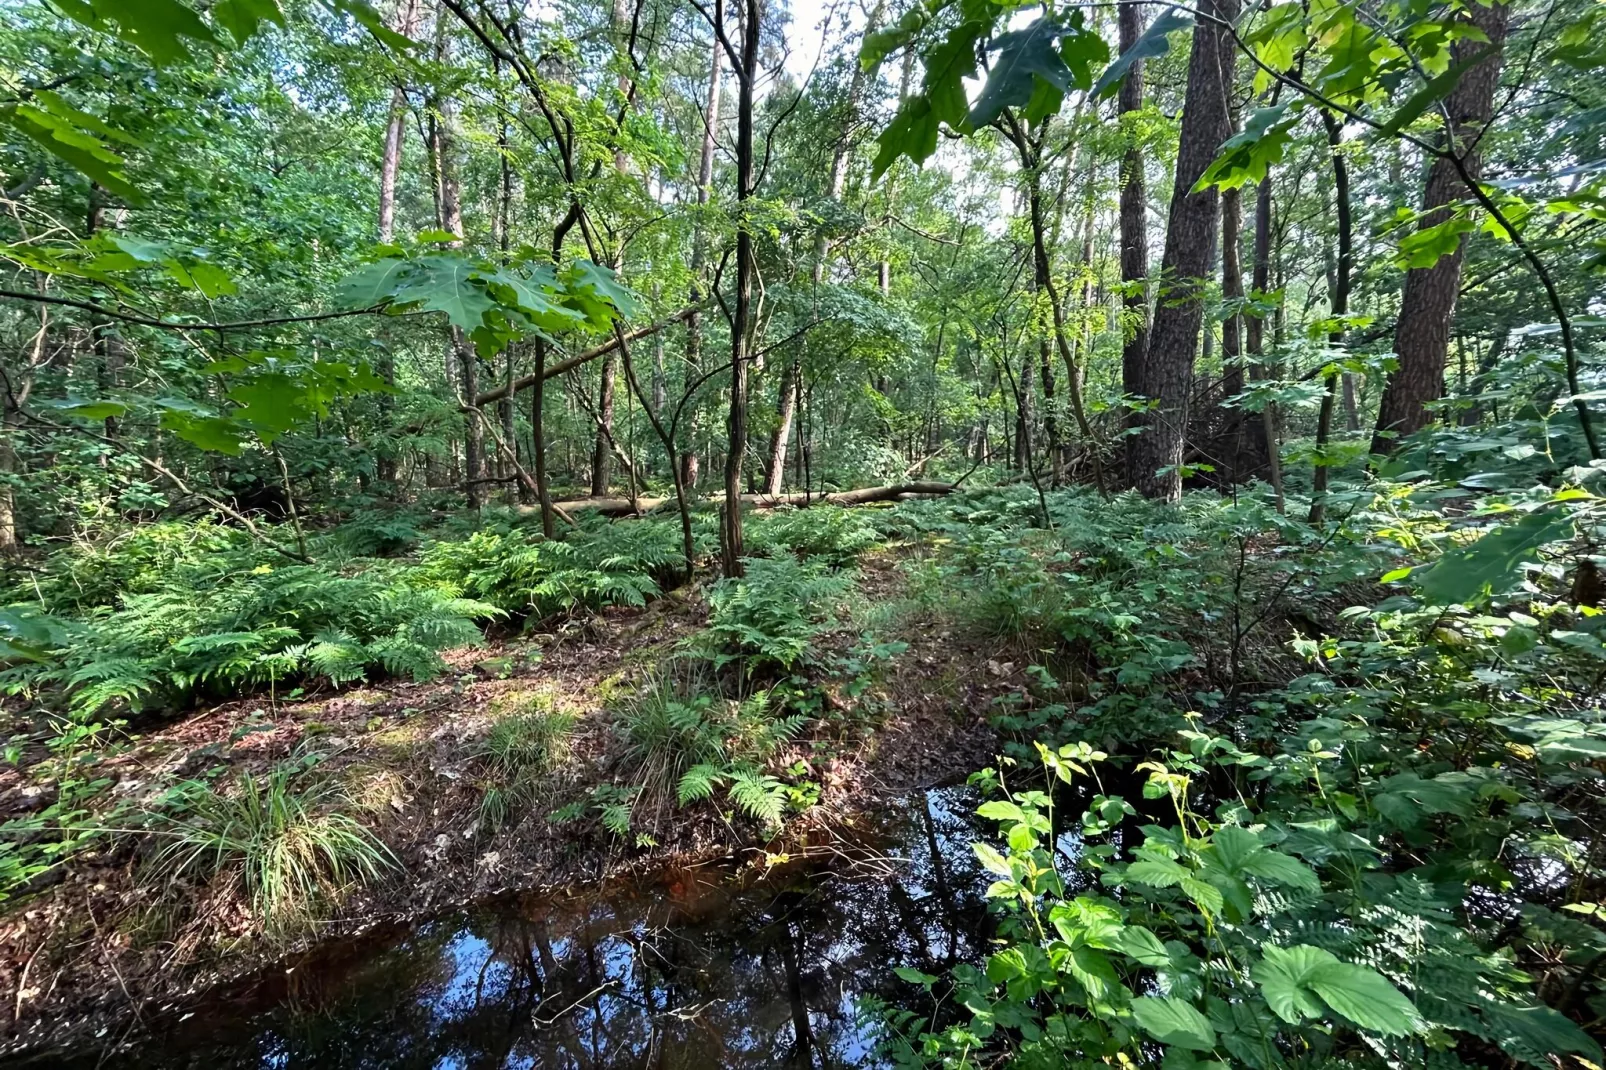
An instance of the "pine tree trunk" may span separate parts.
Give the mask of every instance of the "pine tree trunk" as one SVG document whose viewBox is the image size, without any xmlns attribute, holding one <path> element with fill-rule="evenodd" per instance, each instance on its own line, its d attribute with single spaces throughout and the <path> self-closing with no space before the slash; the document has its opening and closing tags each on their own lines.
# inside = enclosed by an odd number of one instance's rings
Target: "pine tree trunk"
<svg viewBox="0 0 1606 1070">
<path fill-rule="evenodd" d="M 1136 487 L 1148 498 L 1177 502 L 1181 493 L 1181 469 L 1195 362 L 1203 316 L 1203 300 L 1217 245 L 1218 195 L 1214 188 L 1195 192 L 1193 188 L 1232 132 L 1229 105 L 1237 54 L 1229 29 L 1239 10 L 1239 0 L 1203 0 L 1193 34 L 1175 177 L 1156 310 L 1140 377 L 1141 395 L 1156 402 L 1155 407 L 1136 416 L 1144 431 L 1130 441 Z"/>
<path fill-rule="evenodd" d="M 1391 454 L 1400 439 L 1426 427 L 1432 418 L 1427 406 L 1442 396 L 1444 371 L 1467 239 L 1464 235 L 1454 251 L 1427 268 L 1411 269 L 1407 274 L 1393 344 L 1399 363 L 1385 384 L 1371 450 L 1375 454 Z M 1472 177 L 1479 174 L 1481 161 L 1477 141 L 1490 119 L 1501 67 L 1501 52 L 1509 20 L 1510 7 L 1497 3 L 1490 6 L 1469 5 L 1469 20 L 1486 36 L 1493 50 L 1484 60 L 1467 71 L 1445 100 L 1445 108 L 1454 124 L 1453 131 L 1441 132 L 1440 145 L 1454 146 Z M 1468 195 L 1453 163 L 1435 156 L 1429 167 L 1420 229 L 1438 225 L 1450 217 L 1450 206 Z M 1455 62 L 1487 45 L 1469 38 L 1457 41 L 1452 49 Z"/>
<path fill-rule="evenodd" d="M 1142 394 L 1143 368 L 1148 339 L 1148 306 L 1144 290 L 1148 273 L 1148 256 L 1143 153 L 1134 127 L 1129 125 L 1123 134 L 1130 140 L 1120 166 L 1119 223 L 1123 318 L 1122 389 L 1125 394 Z M 1144 65 L 1141 59 L 1132 64 L 1118 91 L 1118 114 L 1125 116 L 1142 110 L 1144 94 Z M 1143 30 L 1142 6 L 1134 0 L 1123 0 L 1118 11 L 1120 52 L 1125 53 L 1135 46 Z M 1127 450 L 1127 483 L 1137 483 L 1131 450 Z M 1127 415 L 1128 426 L 1134 426 L 1139 418 L 1134 414 Z"/>
<path fill-rule="evenodd" d="M 1324 112 L 1323 119 L 1329 145 L 1333 172 L 1337 254 L 1332 276 L 1329 314 L 1337 321 L 1347 315 L 1353 267 L 1352 211 L 1348 165 L 1342 150 L 1342 122 L 1332 114 Z M 1312 502 L 1308 519 L 1313 526 L 1325 520 L 1325 499 L 1329 485 L 1331 432 L 1340 376 L 1336 373 L 1326 377 L 1324 394 L 1320 406 L 1315 446 Z M 1346 332 L 1341 326 L 1328 335 L 1329 347 L 1342 347 Z"/>
</svg>

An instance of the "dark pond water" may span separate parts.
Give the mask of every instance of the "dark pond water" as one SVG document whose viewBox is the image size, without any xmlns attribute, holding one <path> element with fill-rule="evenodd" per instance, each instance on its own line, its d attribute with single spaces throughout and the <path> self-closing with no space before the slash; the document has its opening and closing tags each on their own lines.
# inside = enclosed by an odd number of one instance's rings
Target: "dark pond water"
<svg viewBox="0 0 1606 1070">
<path fill-rule="evenodd" d="M 920 993 L 892 973 L 901 964 L 935 974 L 956 961 L 981 959 L 990 930 L 981 892 L 987 884 L 968 845 L 975 836 L 971 797 L 960 789 L 938 789 L 877 818 L 840 857 L 743 886 L 726 870 L 710 867 L 677 873 L 656 884 L 616 887 L 573 898 L 500 900 L 442 916 L 410 929 L 336 943 L 209 997 L 183 1020 L 151 1021 L 147 1039 L 134 1049 L 63 1054 L 55 1065 L 165 1067 L 562 1068 L 840 1068 L 876 1066 L 872 1029 L 859 1013 L 861 996 L 913 999 Z"/>
</svg>

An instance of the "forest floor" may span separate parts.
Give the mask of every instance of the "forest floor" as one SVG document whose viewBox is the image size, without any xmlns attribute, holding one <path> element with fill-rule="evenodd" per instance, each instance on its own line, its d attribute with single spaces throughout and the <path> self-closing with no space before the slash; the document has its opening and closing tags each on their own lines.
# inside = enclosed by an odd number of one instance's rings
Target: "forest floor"
<svg viewBox="0 0 1606 1070">
<path fill-rule="evenodd" d="M 58 881 L 0 922 L 0 1055 L 184 1007 L 201 993 L 316 942 L 514 890 L 552 889 L 633 873 L 646 876 L 694 862 L 733 857 L 758 870 L 790 845 L 829 839 L 833 825 L 915 790 L 949 781 L 991 761 L 996 743 L 987 719 L 998 698 L 1024 687 L 1024 667 L 997 660 L 991 645 L 916 613 L 897 617 L 877 639 L 907 643 L 864 692 L 851 696 L 834 680 L 818 681 L 828 711 L 770 763 L 776 769 L 804 761 L 820 789 L 819 801 L 773 837 L 706 802 L 633 822 L 652 832 L 646 846 L 613 836 L 592 820 L 557 824 L 545 815 L 621 774 L 626 758 L 612 706 L 701 627 L 707 610 L 698 592 L 683 589 L 639 609 L 611 610 L 543 634 L 505 637 L 450 655 L 451 672 L 431 683 L 384 682 L 277 702 L 264 694 L 199 709 L 138 735 L 96 772 L 112 779 L 111 800 L 140 806 L 184 778 L 259 773 L 292 756 L 316 752 L 401 864 L 393 878 L 353 892 L 312 929 L 280 941 L 266 938 L 237 891 L 195 886 L 177 903 L 173 891 L 141 879 L 141 836 L 116 836 L 53 871 Z M 481 827 L 478 745 L 500 706 L 533 692 L 577 718 L 570 759 L 544 786 L 536 811 L 491 833 Z M 895 603 L 905 580 L 892 553 L 866 556 L 853 597 L 868 606 Z M 0 820 L 44 804 L 23 763 L 0 772 Z M 845 651 L 859 638 L 851 624 L 817 639 L 821 652 Z"/>
</svg>

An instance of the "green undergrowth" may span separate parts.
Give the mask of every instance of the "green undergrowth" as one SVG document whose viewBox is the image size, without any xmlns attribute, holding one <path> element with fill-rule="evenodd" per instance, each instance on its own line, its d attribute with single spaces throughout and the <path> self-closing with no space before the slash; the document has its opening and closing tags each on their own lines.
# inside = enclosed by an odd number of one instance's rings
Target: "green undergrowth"
<svg viewBox="0 0 1606 1070">
<path fill-rule="evenodd" d="M 1514 495 L 1453 523 L 1437 508 L 1443 486 L 1383 484 L 1342 497 L 1341 523 L 1318 530 L 1279 515 L 1262 499 L 1194 495 L 1175 508 L 1072 491 L 1049 497 L 1052 529 L 1041 527 L 1035 494 L 996 491 L 898 511 L 907 534 L 925 549 L 907 564 L 920 609 L 988 639 L 1025 671 L 993 711 L 1005 739 L 1003 763 L 974 779 L 990 797 L 979 813 L 999 834 L 977 843 L 1004 940 L 988 959 L 944 971 L 904 970 L 908 999 L 871 1008 L 885 1026 L 883 1053 L 898 1067 L 1160 1065 L 1164 1067 L 1598 1065 L 1606 1002 L 1600 825 L 1606 818 L 1606 727 L 1599 705 L 1606 618 L 1577 595 L 1592 573 L 1597 499 L 1584 491 Z"/>
</svg>

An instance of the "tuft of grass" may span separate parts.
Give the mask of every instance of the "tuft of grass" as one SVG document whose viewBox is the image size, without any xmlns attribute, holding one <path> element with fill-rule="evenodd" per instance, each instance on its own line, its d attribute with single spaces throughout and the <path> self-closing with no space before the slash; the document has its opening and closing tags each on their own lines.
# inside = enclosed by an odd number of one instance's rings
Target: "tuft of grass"
<svg viewBox="0 0 1606 1070">
<path fill-rule="evenodd" d="M 299 765 L 285 762 L 261 777 L 242 773 L 227 790 L 194 784 L 172 797 L 176 811 L 155 815 L 154 833 L 162 839 L 147 866 L 156 879 L 168 884 L 191 878 L 234 881 L 266 932 L 284 934 L 312 917 L 355 885 L 374 882 L 400 865 L 388 847 L 357 819 L 332 807 L 346 801 L 335 783 L 324 781 L 296 790 Z"/>
<path fill-rule="evenodd" d="M 563 764 L 570 754 L 570 742 L 577 719 L 572 713 L 556 709 L 552 696 L 539 692 L 521 692 L 497 705 L 499 715 L 475 750 L 486 775 L 480 811 L 481 824 L 494 831 L 532 803 L 540 780 Z"/>
</svg>

